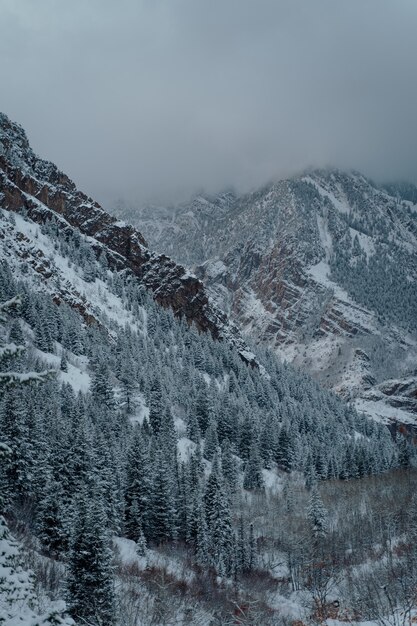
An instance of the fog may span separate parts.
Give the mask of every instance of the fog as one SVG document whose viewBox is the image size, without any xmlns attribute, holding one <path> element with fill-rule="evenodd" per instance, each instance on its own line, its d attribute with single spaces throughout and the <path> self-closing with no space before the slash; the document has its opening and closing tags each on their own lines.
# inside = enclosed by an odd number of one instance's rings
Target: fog
<svg viewBox="0 0 417 626">
<path fill-rule="evenodd" d="M 35 152 L 55 162 L 86 192 L 109 207 L 118 199 L 135 206 L 150 202 L 169 203 L 184 199 L 199 189 L 214 192 L 229 186 L 244 191 L 311 166 L 334 166 L 357 169 L 378 180 L 407 179 L 417 183 L 417 4 L 416 0 L 153 0 L 0 0 L 1 110 L 24 126 Z"/>
</svg>

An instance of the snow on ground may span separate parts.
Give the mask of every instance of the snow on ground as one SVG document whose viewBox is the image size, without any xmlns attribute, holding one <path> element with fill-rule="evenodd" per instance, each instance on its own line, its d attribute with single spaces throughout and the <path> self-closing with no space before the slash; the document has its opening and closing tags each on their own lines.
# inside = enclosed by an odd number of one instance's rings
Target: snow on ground
<svg viewBox="0 0 417 626">
<path fill-rule="evenodd" d="M 215 261 L 211 261 L 207 262 L 204 266 L 205 271 L 207 276 L 212 279 L 222 275 L 228 271 L 224 263 L 220 259 Z"/>
<path fill-rule="evenodd" d="M 186 462 L 194 452 L 196 448 L 196 444 L 187 437 L 181 437 L 178 441 L 177 445 L 178 457 L 181 462 Z"/>
<path fill-rule="evenodd" d="M 278 494 L 278 493 L 282 492 L 283 488 L 283 480 L 282 476 L 277 473 L 277 472 L 273 470 L 263 469 L 262 472 L 265 487 L 267 494 L 274 495 Z"/>
<path fill-rule="evenodd" d="M 134 541 L 121 537 L 113 537 L 113 545 L 122 564 L 127 565 L 136 565 L 142 571 L 150 567 L 154 567 L 166 570 L 168 574 L 173 575 L 176 579 L 191 582 L 195 576 L 184 561 L 171 555 L 163 554 L 159 551 L 147 548 L 145 557 L 139 556 L 136 551 L 137 545 Z"/>
<path fill-rule="evenodd" d="M 270 321 L 274 319 L 274 316 L 268 311 L 252 289 L 247 289 L 244 293 L 244 301 L 243 305 L 245 312 L 245 318 L 249 320 L 248 326 L 249 328 L 254 320 L 257 324 L 262 324 L 263 320 L 269 323 Z"/>
<path fill-rule="evenodd" d="M 327 190 L 315 180 L 309 176 L 305 176 L 302 180 L 311 184 L 315 187 L 321 196 L 327 198 L 340 213 L 348 214 L 350 210 L 348 204 L 343 202 L 339 199 L 332 193 Z"/>
<path fill-rule="evenodd" d="M 327 223 L 323 216 L 317 213 L 317 224 L 320 238 L 322 246 L 325 252 L 326 257 L 326 261 L 329 261 L 332 253 L 333 248 L 333 244 L 332 237 L 328 228 Z"/>
<path fill-rule="evenodd" d="M 309 368 L 312 373 L 317 373 L 326 370 L 333 355 L 335 350 L 340 342 L 337 336 L 328 334 L 308 344 L 291 344 L 287 346 L 282 346 L 279 352 L 281 357 L 297 366 L 304 366 Z"/>
<path fill-rule="evenodd" d="M 352 239 L 357 235 L 359 242 L 360 246 L 365 253 L 369 260 L 369 257 L 374 255 L 375 251 L 375 246 L 372 238 L 364 233 L 358 231 L 352 228 L 349 228 Z"/>
<path fill-rule="evenodd" d="M 335 295 L 343 300 L 350 301 L 350 299 L 346 291 L 342 289 L 339 285 L 330 280 L 329 276 L 330 274 L 330 268 L 328 262 L 323 260 L 318 263 L 310 267 L 308 271 L 315 281 L 325 287 L 332 290 Z"/>
<path fill-rule="evenodd" d="M 189 278 L 195 279 L 197 278 L 195 274 L 191 270 L 187 269 L 184 268 L 184 272 L 181 277 L 181 280 L 185 280 Z"/>
<path fill-rule="evenodd" d="M 210 387 L 211 383 L 211 379 L 210 375 L 206 372 L 202 372 L 202 376 L 204 380 L 208 387 Z"/>
<path fill-rule="evenodd" d="M 67 353 L 68 362 L 66 372 L 60 370 L 62 348 L 60 344 L 56 344 L 59 355 L 44 352 L 36 348 L 32 348 L 34 355 L 49 366 L 54 370 L 58 371 L 58 379 L 63 383 L 69 383 L 72 387 L 75 393 L 81 392 L 85 393 L 89 390 L 91 379 L 87 371 L 87 365 L 88 361 L 87 357 L 76 356 L 70 352 Z"/>
<path fill-rule="evenodd" d="M 107 284 L 98 278 L 90 282 L 83 280 L 83 269 L 75 265 L 68 258 L 61 255 L 50 238 L 41 232 L 40 226 L 18 214 L 13 214 L 15 222 L 13 227 L 8 219 L 9 213 L 0 209 L 0 213 L 5 219 L 5 230 L 13 228 L 12 236 L 7 239 L 7 249 L 15 248 L 15 252 L 7 260 L 18 265 L 24 261 L 19 253 L 23 247 L 28 249 L 40 263 L 44 259 L 54 268 L 53 275 L 49 281 L 42 286 L 51 292 L 55 289 L 59 291 L 59 284 L 63 285 L 76 295 L 86 299 L 87 309 L 90 305 L 92 314 L 105 324 L 109 319 L 121 326 L 128 324 L 133 330 L 144 331 L 144 324 L 138 324 L 138 318 L 133 316 L 124 306 L 121 299 L 110 291 Z M 20 233 L 30 240 L 21 242 L 13 233 Z M 39 251 L 45 256 L 39 257 Z M 35 201 L 45 208 L 43 204 Z"/>
<path fill-rule="evenodd" d="M 186 433 L 186 425 L 185 421 L 181 418 L 180 417 L 176 417 L 175 416 L 174 421 L 175 428 L 179 437 L 185 437 Z"/>
<path fill-rule="evenodd" d="M 399 408 L 395 408 L 389 405 L 382 399 L 376 401 L 364 398 L 357 398 L 354 403 L 355 407 L 357 411 L 365 414 L 375 420 L 384 424 L 388 424 L 394 422 L 413 425 L 417 425 L 417 415 L 403 410 Z"/>
<path fill-rule="evenodd" d="M 276 593 L 272 593 L 268 594 L 268 604 L 277 611 L 283 619 L 283 622 L 290 620 L 303 622 L 309 618 L 309 612 L 307 608 L 309 604 L 309 599 L 307 593 L 297 592 L 293 592 L 289 598 Z"/>
<path fill-rule="evenodd" d="M 72 387 L 75 393 L 81 392 L 86 394 L 89 389 L 91 380 L 89 374 L 85 371 L 83 371 L 70 363 L 68 363 L 67 368 L 67 372 L 59 372 L 59 379 L 64 383 L 69 383 Z"/>
<path fill-rule="evenodd" d="M 222 378 L 220 381 L 217 377 L 215 380 L 215 383 L 219 391 L 224 391 L 228 388 L 229 382 L 229 378 L 230 378 L 229 374 L 225 373 L 224 373 Z"/>
<path fill-rule="evenodd" d="M 329 278 L 330 272 L 330 268 L 327 262 L 323 260 L 309 268 L 308 272 L 316 282 L 331 290 L 338 301 L 337 306 L 340 310 L 343 317 L 366 329 L 376 332 L 375 316 L 372 312 L 363 307 L 361 307 L 351 299 L 347 292 Z"/>
<path fill-rule="evenodd" d="M 150 408 L 146 404 L 146 400 L 143 394 L 139 392 L 135 397 L 133 401 L 135 408 L 134 414 L 129 417 L 131 424 L 138 424 L 142 425 L 145 418 L 149 419 Z"/>
</svg>

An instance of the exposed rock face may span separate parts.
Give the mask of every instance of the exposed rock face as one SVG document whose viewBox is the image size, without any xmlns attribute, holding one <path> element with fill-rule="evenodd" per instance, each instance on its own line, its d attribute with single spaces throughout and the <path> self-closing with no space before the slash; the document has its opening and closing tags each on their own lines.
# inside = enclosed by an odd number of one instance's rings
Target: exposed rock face
<svg viewBox="0 0 417 626">
<path fill-rule="evenodd" d="M 388 425 L 394 436 L 399 431 L 413 438 L 414 444 L 417 445 L 417 376 L 412 376 L 408 378 L 387 380 L 369 389 L 363 393 L 361 398 L 357 400 L 357 407 L 369 415 Z"/>
<path fill-rule="evenodd" d="M 105 254 L 110 265 L 120 270 L 130 270 L 154 295 L 155 300 L 163 306 L 172 308 L 176 315 L 184 316 L 189 323 L 194 323 L 199 330 L 211 333 L 215 339 L 226 339 L 234 343 L 244 359 L 255 365 L 253 357 L 247 349 L 236 327 L 228 322 L 226 315 L 210 301 L 203 284 L 199 279 L 167 256 L 154 254 L 150 251 L 144 238 L 139 231 L 105 212 L 99 204 L 76 189 L 75 184 L 53 164 L 37 157 L 31 149 L 24 130 L 0 113 L 0 207 L 17 213 L 26 212 L 34 222 L 42 223 L 58 216 L 63 229 L 72 227 L 91 238 L 91 244 L 96 253 Z M 48 272 L 46 263 L 41 271 Z"/>
<path fill-rule="evenodd" d="M 417 361 L 417 215 L 417 187 L 396 185 L 382 189 L 358 173 L 346 173 L 335 170 L 316 170 L 291 179 L 278 182 L 241 197 L 226 193 L 214 198 L 198 196 L 191 203 L 172 209 L 131 213 L 154 246 L 193 266 L 215 300 L 248 336 L 271 347 L 286 359 L 305 369 L 349 400 L 353 400 L 387 378 L 408 376 L 410 370 Z"/>
</svg>

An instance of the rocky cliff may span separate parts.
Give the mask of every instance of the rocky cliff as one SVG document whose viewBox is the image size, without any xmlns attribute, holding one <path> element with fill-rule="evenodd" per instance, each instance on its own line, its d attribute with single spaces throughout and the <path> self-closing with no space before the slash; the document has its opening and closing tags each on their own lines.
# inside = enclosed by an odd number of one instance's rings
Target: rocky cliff
<svg viewBox="0 0 417 626">
<path fill-rule="evenodd" d="M 312 170 L 294 178 L 274 183 L 247 195 L 222 194 L 218 197 L 198 196 L 189 203 L 170 210 L 131 211 L 129 216 L 137 221 L 154 246 L 169 253 L 182 262 L 192 265 L 214 299 L 249 337 L 271 347 L 284 358 L 307 370 L 348 400 L 359 398 L 387 379 L 408 377 L 417 362 L 417 221 L 416 188 L 411 185 L 378 186 L 359 173 L 334 170 Z M 391 405 L 389 415 L 383 418 L 395 420 L 400 407 Z"/>
<path fill-rule="evenodd" d="M 183 316 L 201 331 L 209 332 L 217 339 L 226 339 L 235 345 L 244 359 L 254 364 L 254 360 L 234 325 L 228 322 L 226 315 L 210 300 L 202 282 L 193 274 L 167 256 L 151 252 L 144 238 L 138 230 L 105 212 L 99 204 L 78 190 L 73 182 L 53 164 L 38 157 L 31 148 L 24 130 L 5 115 L 0 113 L 0 207 L 7 211 L 27 214 L 34 222 L 43 223 L 55 218 L 61 229 L 75 229 L 89 238 L 92 248 L 97 255 L 104 255 L 110 266 L 121 271 L 130 271 L 152 292 L 156 301 L 163 306 L 171 308 L 176 315 Z M 42 250 L 37 252 L 35 260 L 44 276 L 49 273 L 47 258 L 39 265 Z"/>
</svg>

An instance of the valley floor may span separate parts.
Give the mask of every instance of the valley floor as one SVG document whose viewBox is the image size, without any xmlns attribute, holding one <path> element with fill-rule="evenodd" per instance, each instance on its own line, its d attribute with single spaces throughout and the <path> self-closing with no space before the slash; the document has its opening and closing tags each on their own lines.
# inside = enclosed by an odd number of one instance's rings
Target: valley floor
<svg viewBox="0 0 417 626">
<path fill-rule="evenodd" d="M 323 504 L 323 532 L 315 533 L 311 526 L 311 504 L 313 490 L 308 492 L 300 476 L 280 473 L 275 483 L 260 494 L 243 491 L 235 498 L 232 511 L 236 520 L 243 518 L 257 527 L 255 569 L 221 579 L 215 572 L 197 565 L 189 548 L 179 541 L 140 549 L 134 541 L 120 537 L 113 538 L 113 560 L 115 569 L 118 622 L 119 626 L 184 625 L 204 626 L 251 625 L 293 625 L 326 623 L 330 626 L 347 623 L 387 626 L 405 626 L 414 622 L 417 611 L 417 469 L 397 470 L 382 475 L 347 481 L 328 481 L 320 484 L 318 492 Z M 20 540 L 26 567 L 34 570 L 37 603 L 45 608 L 59 602 L 63 596 L 65 569 L 61 563 L 36 552 L 36 544 L 21 521 L 13 530 Z"/>
</svg>

